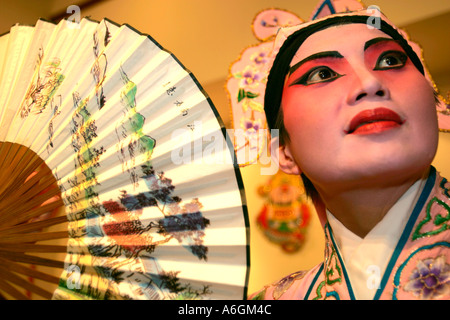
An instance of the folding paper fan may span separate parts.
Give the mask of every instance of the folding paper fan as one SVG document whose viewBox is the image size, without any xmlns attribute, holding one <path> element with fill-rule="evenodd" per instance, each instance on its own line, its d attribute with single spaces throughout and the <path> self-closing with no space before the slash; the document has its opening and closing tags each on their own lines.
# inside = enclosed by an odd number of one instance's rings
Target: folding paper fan
<svg viewBox="0 0 450 320">
<path fill-rule="evenodd" d="M 0 38 L 1 110 L 0 145 L 0 293 L 2 297 L 23 299 L 30 295 L 59 299 L 245 299 L 249 269 L 248 222 L 242 183 L 231 142 L 215 108 L 193 75 L 170 53 L 149 36 L 140 33 L 127 25 L 119 26 L 106 19 L 98 22 L 83 18 L 79 24 L 63 20 L 57 24 L 39 20 L 34 27 L 17 25 Z M 50 282 L 56 282 L 55 291 L 48 289 Z"/>
</svg>

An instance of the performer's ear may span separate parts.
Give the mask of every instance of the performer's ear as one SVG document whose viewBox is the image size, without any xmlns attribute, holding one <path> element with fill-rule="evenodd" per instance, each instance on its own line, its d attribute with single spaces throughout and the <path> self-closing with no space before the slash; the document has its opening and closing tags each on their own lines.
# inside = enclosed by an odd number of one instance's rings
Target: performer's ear
<svg viewBox="0 0 450 320">
<path fill-rule="evenodd" d="M 279 163 L 280 169 L 284 172 L 288 174 L 296 175 L 300 175 L 301 171 L 299 167 L 296 163 L 293 156 L 291 151 L 288 145 L 281 145 L 283 146 L 279 146 Z"/>
</svg>

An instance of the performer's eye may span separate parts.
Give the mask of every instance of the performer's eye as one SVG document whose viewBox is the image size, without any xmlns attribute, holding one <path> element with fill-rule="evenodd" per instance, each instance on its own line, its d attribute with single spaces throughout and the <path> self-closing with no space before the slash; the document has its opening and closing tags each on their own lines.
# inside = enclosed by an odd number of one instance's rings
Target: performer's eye
<svg viewBox="0 0 450 320">
<path fill-rule="evenodd" d="M 376 63 L 374 70 L 382 70 L 395 69 L 402 68 L 405 64 L 407 60 L 407 56 L 404 52 L 398 51 L 388 51 L 381 54 Z"/>
<path fill-rule="evenodd" d="M 293 83 L 291 85 L 301 84 L 302 85 L 309 85 L 319 83 L 332 81 L 340 77 L 341 75 L 337 73 L 328 67 L 324 66 L 318 66 L 320 67 L 315 67 L 309 71 L 304 75 Z"/>
</svg>

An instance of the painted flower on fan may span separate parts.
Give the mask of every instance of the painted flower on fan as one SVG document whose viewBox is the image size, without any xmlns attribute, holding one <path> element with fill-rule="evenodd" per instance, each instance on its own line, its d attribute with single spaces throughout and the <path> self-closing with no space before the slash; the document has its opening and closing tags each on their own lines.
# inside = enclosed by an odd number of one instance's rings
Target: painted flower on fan
<svg viewBox="0 0 450 320">
<path fill-rule="evenodd" d="M 250 66 L 247 66 L 244 70 L 242 74 L 242 78 L 240 83 L 240 87 L 255 87 L 259 85 L 261 81 L 264 77 L 259 71 L 255 69 Z"/>
<path fill-rule="evenodd" d="M 151 235 L 146 233 L 147 229 L 139 218 L 141 211 L 129 211 L 121 203 L 114 201 L 106 201 L 101 204 L 109 214 L 103 218 L 103 223 L 102 227 L 106 235 L 116 243 L 121 248 L 125 250 L 124 255 L 138 256 L 142 250 L 151 253 L 155 249 L 157 242 L 153 240 Z M 100 256 L 110 255 L 113 247 L 107 248 L 102 248 L 102 246 L 90 248 Z"/>
<path fill-rule="evenodd" d="M 168 235 L 174 238 L 193 254 L 199 258 L 206 260 L 207 256 L 208 248 L 203 245 L 203 238 L 205 235 L 205 229 L 210 223 L 209 219 L 204 218 L 200 210 L 202 208 L 202 204 L 197 199 L 193 199 L 190 203 L 187 203 L 182 206 L 179 214 L 166 216 L 165 218 L 160 220 L 160 225 L 162 229 L 161 233 Z"/>
<path fill-rule="evenodd" d="M 150 191 L 145 193 L 147 197 L 152 198 L 162 203 L 171 203 L 180 201 L 179 197 L 171 195 L 175 187 L 172 184 L 172 179 L 166 178 L 162 172 L 157 174 L 153 173 L 143 177 L 146 184 Z"/>
<path fill-rule="evenodd" d="M 434 259 L 431 258 L 417 262 L 416 270 L 414 269 L 405 287 L 405 291 L 412 292 L 414 295 L 423 299 L 437 299 L 449 293 L 450 289 L 450 265 L 446 263 L 446 259 L 445 256 L 441 256 Z"/>
</svg>

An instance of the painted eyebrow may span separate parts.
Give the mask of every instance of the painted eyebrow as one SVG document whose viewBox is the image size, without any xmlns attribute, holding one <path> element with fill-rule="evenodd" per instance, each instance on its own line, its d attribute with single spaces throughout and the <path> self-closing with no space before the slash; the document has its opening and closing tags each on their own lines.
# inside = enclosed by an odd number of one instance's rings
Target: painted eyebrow
<svg viewBox="0 0 450 320">
<path fill-rule="evenodd" d="M 289 76 L 294 72 L 302 65 L 308 61 L 314 60 L 317 59 L 330 57 L 333 58 L 343 58 L 343 57 L 339 52 L 335 51 L 326 51 L 324 52 L 320 52 L 307 57 L 299 62 L 297 63 L 289 69 L 288 76 Z M 365 51 L 371 46 L 376 44 L 380 42 L 393 42 L 397 43 L 399 42 L 391 38 L 379 37 L 375 38 L 367 41 L 364 46 L 364 51 Z"/>
<path fill-rule="evenodd" d="M 302 65 L 308 61 L 314 60 L 322 58 L 343 58 L 343 57 L 339 52 L 335 51 L 324 51 L 326 52 L 321 52 L 313 54 L 309 56 L 297 63 L 289 69 L 288 76 L 292 74 L 294 72 Z"/>
<path fill-rule="evenodd" d="M 399 42 L 391 38 L 379 37 L 378 37 L 370 40 L 369 40 L 365 43 L 364 50 L 365 51 L 371 46 L 378 43 L 383 42 L 392 42 L 397 43 Z"/>
</svg>

